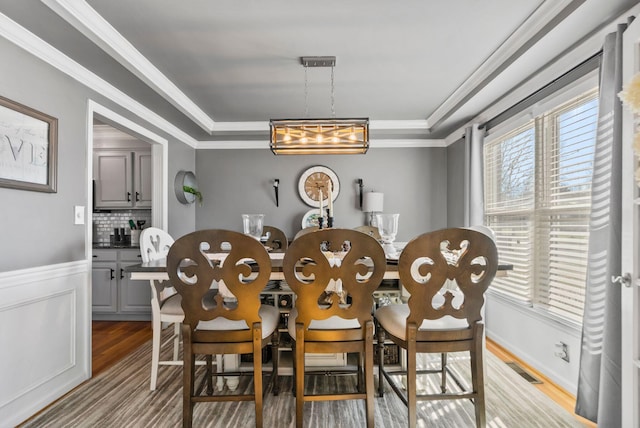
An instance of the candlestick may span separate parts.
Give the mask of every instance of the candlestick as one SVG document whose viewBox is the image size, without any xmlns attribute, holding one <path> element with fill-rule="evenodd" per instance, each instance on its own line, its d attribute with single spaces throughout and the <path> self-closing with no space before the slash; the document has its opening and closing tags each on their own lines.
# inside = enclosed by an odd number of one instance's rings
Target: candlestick
<svg viewBox="0 0 640 428">
<path fill-rule="evenodd" d="M 323 221 L 324 219 L 321 215 L 318 219 L 318 223 L 319 229 L 322 229 L 323 227 Z"/>
<path fill-rule="evenodd" d="M 332 183 L 329 183 L 328 190 L 328 217 L 332 217 L 333 215 L 332 187 L 333 187 Z"/>
</svg>

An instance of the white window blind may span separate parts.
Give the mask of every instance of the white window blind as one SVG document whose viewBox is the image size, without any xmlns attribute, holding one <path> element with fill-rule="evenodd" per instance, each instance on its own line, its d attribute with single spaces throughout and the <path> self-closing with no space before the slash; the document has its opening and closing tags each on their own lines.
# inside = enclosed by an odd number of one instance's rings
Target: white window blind
<svg viewBox="0 0 640 428">
<path fill-rule="evenodd" d="M 495 231 L 501 261 L 513 264 L 515 269 L 506 278 L 495 278 L 492 288 L 522 302 L 534 305 L 557 315 L 577 322 L 581 321 L 584 303 L 591 187 L 598 107 L 596 90 L 537 117 L 530 122 L 490 142 L 485 145 L 485 206 L 486 224 Z"/>
</svg>

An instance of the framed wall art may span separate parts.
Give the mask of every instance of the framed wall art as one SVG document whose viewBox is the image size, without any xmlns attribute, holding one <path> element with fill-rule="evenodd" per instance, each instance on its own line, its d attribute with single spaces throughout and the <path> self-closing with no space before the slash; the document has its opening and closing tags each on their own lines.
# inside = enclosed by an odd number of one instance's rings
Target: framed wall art
<svg viewBox="0 0 640 428">
<path fill-rule="evenodd" d="M 57 119 L 6 98 L 0 96 L 0 187 L 4 187 L 34 191 L 53 193 L 57 192 Z"/>
</svg>

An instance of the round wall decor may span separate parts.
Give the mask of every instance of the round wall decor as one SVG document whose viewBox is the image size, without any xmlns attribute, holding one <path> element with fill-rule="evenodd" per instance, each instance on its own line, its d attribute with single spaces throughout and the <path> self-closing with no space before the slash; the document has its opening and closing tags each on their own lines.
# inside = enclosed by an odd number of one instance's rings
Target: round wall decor
<svg viewBox="0 0 640 428">
<path fill-rule="evenodd" d="M 339 180 L 334 171 L 327 167 L 323 166 L 314 166 L 307 169 L 301 174 L 298 185 L 299 194 L 303 201 L 310 206 L 315 207 L 319 207 L 320 203 L 320 191 L 322 191 L 323 199 L 323 204 L 327 206 L 329 187 L 332 186 L 332 200 L 334 201 L 338 196 L 340 189 Z"/>
<path fill-rule="evenodd" d="M 190 204 L 196 201 L 197 194 L 199 194 L 197 181 L 195 176 L 193 172 L 189 171 L 179 171 L 176 175 L 174 184 L 175 192 L 177 198 L 180 203 L 185 204 Z M 196 193 L 186 190 L 187 189 L 193 189 Z"/>
</svg>

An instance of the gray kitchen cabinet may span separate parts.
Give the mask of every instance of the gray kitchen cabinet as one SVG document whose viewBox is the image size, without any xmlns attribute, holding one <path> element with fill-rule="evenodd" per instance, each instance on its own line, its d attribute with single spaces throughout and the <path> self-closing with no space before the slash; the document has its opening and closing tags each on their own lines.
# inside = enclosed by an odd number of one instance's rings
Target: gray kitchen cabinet
<svg viewBox="0 0 640 428">
<path fill-rule="evenodd" d="M 140 249 L 93 249 L 92 278 L 92 311 L 94 320 L 151 320 L 151 294 L 149 281 L 131 280 L 125 270 L 126 266 L 141 263 Z"/>
<path fill-rule="evenodd" d="M 92 266 L 92 311 L 95 313 L 115 313 L 117 310 L 117 283 L 115 277 L 117 267 L 115 262 L 94 262 Z"/>
<path fill-rule="evenodd" d="M 146 209 L 151 208 L 152 196 L 152 162 L 151 151 L 143 150 L 109 149 L 111 150 L 94 150 L 93 173 L 95 184 L 95 207 L 101 209 L 125 208 L 130 209 L 142 208 Z"/>
</svg>

